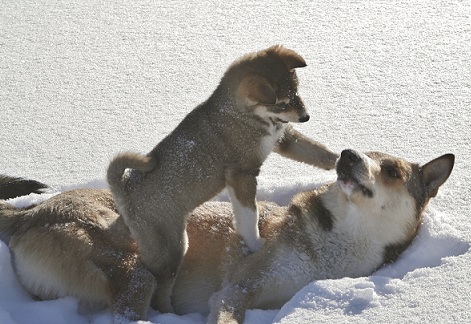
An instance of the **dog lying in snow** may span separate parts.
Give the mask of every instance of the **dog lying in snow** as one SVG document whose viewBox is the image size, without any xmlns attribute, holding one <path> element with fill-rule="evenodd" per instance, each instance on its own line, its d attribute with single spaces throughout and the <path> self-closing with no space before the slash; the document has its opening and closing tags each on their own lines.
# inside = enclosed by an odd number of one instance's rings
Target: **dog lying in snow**
<svg viewBox="0 0 471 324">
<path fill-rule="evenodd" d="M 173 306 L 178 314 L 197 312 L 208 315 L 208 321 L 213 323 L 243 322 L 246 309 L 261 308 L 279 308 L 304 286 L 317 279 L 367 276 L 384 264 L 395 260 L 414 238 L 421 223 L 425 207 L 451 173 L 454 163 L 454 155 L 446 154 L 421 166 L 383 153 L 373 152 L 364 154 L 351 150 L 344 150 L 336 164 L 338 179 L 314 190 L 298 193 L 287 208 L 272 203 L 260 201 L 260 234 L 267 241 L 259 252 L 250 255 L 232 226 L 232 206 L 222 202 L 208 202 L 196 209 L 188 218 L 189 247 L 176 280 L 172 296 Z M 77 296 L 82 303 L 107 305 L 112 308 L 115 322 L 144 319 L 155 287 L 155 279 L 141 262 L 136 243 L 116 210 L 111 193 L 106 190 L 74 190 L 59 194 L 34 207 L 20 210 L 6 202 L 0 202 L 0 233 L 11 249 L 20 281 L 31 294 L 44 299 L 55 298 L 67 295 Z M 15 188 L 2 187 L 6 192 Z"/>
</svg>

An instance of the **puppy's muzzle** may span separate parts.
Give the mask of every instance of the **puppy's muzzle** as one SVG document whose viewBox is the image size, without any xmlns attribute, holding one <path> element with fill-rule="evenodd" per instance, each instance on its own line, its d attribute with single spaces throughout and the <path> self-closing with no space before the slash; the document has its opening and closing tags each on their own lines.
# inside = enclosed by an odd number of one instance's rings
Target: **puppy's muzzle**
<svg viewBox="0 0 471 324">
<path fill-rule="evenodd" d="M 299 122 L 303 123 L 308 121 L 310 118 L 309 114 L 306 114 L 306 115 L 299 118 Z"/>
</svg>

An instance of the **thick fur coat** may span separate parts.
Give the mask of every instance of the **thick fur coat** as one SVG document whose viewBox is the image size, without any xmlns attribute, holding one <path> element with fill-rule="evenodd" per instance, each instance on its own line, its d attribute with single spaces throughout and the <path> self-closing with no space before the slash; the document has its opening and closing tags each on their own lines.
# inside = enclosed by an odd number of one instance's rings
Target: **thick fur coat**
<svg viewBox="0 0 471 324">
<path fill-rule="evenodd" d="M 236 233 L 232 223 L 232 209 L 230 203 L 206 202 L 189 215 L 187 226 L 189 245 L 173 288 L 172 300 L 175 311 L 180 314 L 195 312 L 206 314 L 210 323 L 242 323 L 246 310 L 256 308 L 279 308 L 304 286 L 315 280 L 369 275 L 384 264 L 395 260 L 414 238 L 421 223 L 426 206 L 451 173 L 454 163 L 454 156 L 448 153 L 421 166 L 386 154 L 374 152 L 365 154 L 345 149 L 336 165 L 338 180 L 315 189 L 297 194 L 287 208 L 268 202 L 259 203 L 260 218 L 259 225 L 261 235 L 266 241 L 259 252 L 251 254 Z M 83 304 L 112 307 L 115 323 L 144 319 L 157 281 L 143 263 L 136 242 L 117 211 L 111 193 L 106 190 L 74 190 L 57 195 L 36 206 L 24 209 L 17 208 L 6 202 L 0 200 L 0 233 L 2 240 L 9 242 L 15 262 L 15 268 L 21 282 L 32 295 L 45 299 L 70 295 L 78 297 Z M 14 182 L 3 188 L 5 196 L 15 191 Z M 33 186 L 31 192 L 38 189 Z"/>
<path fill-rule="evenodd" d="M 122 153 L 112 160 L 108 169 L 107 178 L 119 211 L 138 244 L 143 261 L 158 280 L 158 289 L 154 305 L 162 312 L 172 311 L 170 296 L 173 283 L 188 243 L 185 227 L 187 215 L 194 209 L 226 188 L 230 196 L 233 208 L 235 229 L 252 252 L 258 251 L 264 243 L 258 232 L 258 213 L 256 201 L 257 177 L 263 162 L 273 150 L 286 157 L 326 169 L 332 169 L 338 156 L 323 145 L 302 135 L 291 127 L 289 122 L 306 122 L 309 116 L 298 93 L 298 82 L 295 69 L 306 66 L 304 59 L 293 51 L 280 46 L 274 46 L 265 50 L 249 54 L 234 62 L 227 70 L 213 94 L 203 103 L 190 112 L 179 125 L 148 154 Z"/>
</svg>

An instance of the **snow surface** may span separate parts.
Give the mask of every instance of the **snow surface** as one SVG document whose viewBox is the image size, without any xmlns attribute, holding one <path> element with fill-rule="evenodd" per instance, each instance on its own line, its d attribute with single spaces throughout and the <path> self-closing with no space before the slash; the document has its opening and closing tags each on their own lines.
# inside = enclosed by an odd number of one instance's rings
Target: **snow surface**
<svg viewBox="0 0 471 324">
<path fill-rule="evenodd" d="M 211 94 L 228 65 L 240 55 L 276 44 L 282 44 L 299 52 L 307 61 L 308 67 L 299 70 L 300 92 L 311 114 L 312 120 L 295 128 L 340 152 L 344 148 L 382 151 L 422 163 L 448 152 L 457 155 L 454 171 L 428 209 L 426 219 L 417 239 L 397 262 L 365 278 L 317 281 L 306 286 L 280 310 L 266 311 L 254 310 L 247 313 L 247 323 L 368 323 L 470 322 L 471 280 L 470 160 L 471 70 L 471 4 L 470 0 L 378 1 L 357 0 L 273 1 L 267 3 L 242 0 L 231 2 L 202 0 L 156 1 L 121 1 L 103 2 L 88 0 L 70 2 L 50 1 L 0 0 L 0 173 L 40 180 L 55 187 L 57 191 L 78 187 L 105 187 L 105 169 L 113 155 L 124 150 L 147 152 L 175 127 L 185 114 Z M 0 323 L 107 323 L 112 319 L 109 310 L 85 315 L 77 313 L 77 300 L 71 298 L 49 301 L 35 301 L 22 289 L 14 275 L 8 247 L 0 241 Z M 259 177 L 259 198 L 286 204 L 293 193 L 336 178 L 334 173 L 317 170 L 271 154 Z M 204 323 L 206 319 L 197 313 L 185 316 L 163 315 L 151 311 L 149 318 L 152 323 Z M 38 198 L 26 196 L 26 203 Z"/>
</svg>

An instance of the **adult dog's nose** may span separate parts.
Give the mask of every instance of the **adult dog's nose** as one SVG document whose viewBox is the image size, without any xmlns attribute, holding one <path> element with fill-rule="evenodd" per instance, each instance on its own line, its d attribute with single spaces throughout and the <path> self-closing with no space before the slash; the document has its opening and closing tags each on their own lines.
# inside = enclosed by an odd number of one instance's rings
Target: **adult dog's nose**
<svg viewBox="0 0 471 324">
<path fill-rule="evenodd" d="M 342 151 L 340 159 L 345 161 L 346 162 L 350 165 L 352 165 L 361 161 L 361 158 L 359 154 L 355 151 L 351 149 L 346 149 Z"/>
</svg>

